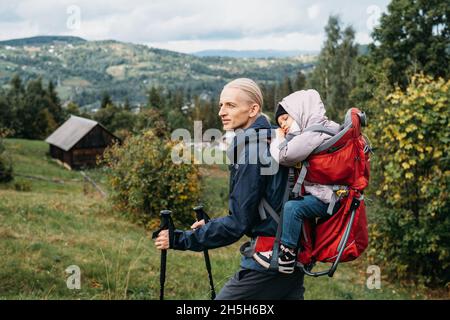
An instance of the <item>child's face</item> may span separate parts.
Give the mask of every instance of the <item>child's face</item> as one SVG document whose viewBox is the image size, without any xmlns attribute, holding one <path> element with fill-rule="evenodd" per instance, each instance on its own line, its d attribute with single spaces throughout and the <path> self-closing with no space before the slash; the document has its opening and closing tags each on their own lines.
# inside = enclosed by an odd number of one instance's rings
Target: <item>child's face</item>
<svg viewBox="0 0 450 320">
<path fill-rule="evenodd" d="M 287 114 L 284 114 L 278 117 L 278 123 L 285 133 L 287 133 L 293 122 L 294 121 L 292 117 Z"/>
</svg>

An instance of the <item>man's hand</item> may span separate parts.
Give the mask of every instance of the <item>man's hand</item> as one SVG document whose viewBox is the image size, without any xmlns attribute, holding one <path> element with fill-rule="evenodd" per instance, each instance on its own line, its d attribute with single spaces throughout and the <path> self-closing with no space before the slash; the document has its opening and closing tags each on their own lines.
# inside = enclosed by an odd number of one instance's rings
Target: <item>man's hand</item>
<svg viewBox="0 0 450 320">
<path fill-rule="evenodd" d="M 167 230 L 161 230 L 159 234 L 155 240 L 155 245 L 157 249 L 161 250 L 165 250 L 169 249 L 169 231 Z M 190 228 L 194 230 L 199 228 L 205 225 L 205 220 L 199 220 L 201 221 L 196 221 Z"/>
<path fill-rule="evenodd" d="M 157 249 L 161 250 L 165 250 L 169 249 L 169 231 L 167 230 L 161 230 L 157 238 L 155 240 L 155 245 Z"/>
</svg>

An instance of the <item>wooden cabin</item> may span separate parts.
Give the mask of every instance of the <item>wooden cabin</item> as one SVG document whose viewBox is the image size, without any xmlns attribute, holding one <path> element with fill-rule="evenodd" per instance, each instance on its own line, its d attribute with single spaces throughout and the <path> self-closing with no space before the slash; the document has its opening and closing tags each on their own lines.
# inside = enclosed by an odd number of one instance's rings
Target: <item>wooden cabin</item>
<svg viewBox="0 0 450 320">
<path fill-rule="evenodd" d="M 106 147 L 112 144 L 116 141 L 120 141 L 120 139 L 114 135 L 98 122 L 88 119 L 71 115 L 72 116 L 45 140 L 50 146 L 50 153 L 51 157 L 60 161 L 65 166 L 70 169 L 79 169 L 85 167 L 92 167 L 96 165 L 97 156 L 102 156 Z"/>
</svg>

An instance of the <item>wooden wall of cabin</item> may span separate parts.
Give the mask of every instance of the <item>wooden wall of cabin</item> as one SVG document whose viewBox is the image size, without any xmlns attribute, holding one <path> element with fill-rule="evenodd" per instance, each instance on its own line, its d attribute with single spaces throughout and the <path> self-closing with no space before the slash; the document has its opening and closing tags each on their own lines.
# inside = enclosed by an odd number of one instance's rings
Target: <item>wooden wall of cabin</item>
<svg viewBox="0 0 450 320">
<path fill-rule="evenodd" d="M 79 168 L 83 166 L 90 167 L 96 166 L 97 156 L 102 156 L 104 152 L 105 148 L 87 148 L 85 149 L 73 149 L 72 154 L 73 154 L 73 158 L 72 167 L 75 168 Z"/>
<path fill-rule="evenodd" d="M 55 159 L 57 159 L 63 161 L 63 157 L 64 151 L 60 148 L 56 146 L 52 145 L 50 145 L 50 156 Z"/>
<path fill-rule="evenodd" d="M 71 149 L 73 157 L 72 164 L 72 168 L 79 168 L 83 166 L 91 167 L 96 165 L 97 157 L 103 155 L 104 151 L 107 146 L 112 144 L 117 138 L 101 127 L 102 126 L 97 125 L 86 135 Z"/>
</svg>

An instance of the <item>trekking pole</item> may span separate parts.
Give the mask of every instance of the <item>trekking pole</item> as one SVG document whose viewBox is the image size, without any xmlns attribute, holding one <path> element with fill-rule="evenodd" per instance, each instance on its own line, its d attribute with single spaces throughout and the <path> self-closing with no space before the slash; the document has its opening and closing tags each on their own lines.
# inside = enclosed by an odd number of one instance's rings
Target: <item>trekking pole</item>
<svg viewBox="0 0 450 320">
<path fill-rule="evenodd" d="M 207 249 L 206 248 L 203 252 L 205 261 L 205 263 L 207 270 L 210 284 L 211 292 L 211 300 L 214 300 L 216 296 L 213 280 L 213 279 L 209 254 Z M 200 205 L 192 209 L 196 212 L 196 217 L 197 221 L 205 220 L 206 224 L 209 220 L 209 218 L 205 211 L 203 210 L 203 206 Z"/>
<path fill-rule="evenodd" d="M 169 230 L 169 239 L 170 237 L 170 232 L 173 227 L 173 223 L 171 218 L 170 216 L 172 212 L 169 210 L 162 210 L 160 213 L 161 218 L 160 229 L 153 233 L 153 238 L 156 238 L 160 232 L 160 231 L 165 230 Z M 164 289 L 166 274 L 167 249 L 163 249 L 165 250 L 161 250 L 160 273 L 160 300 L 164 300 Z"/>
</svg>

